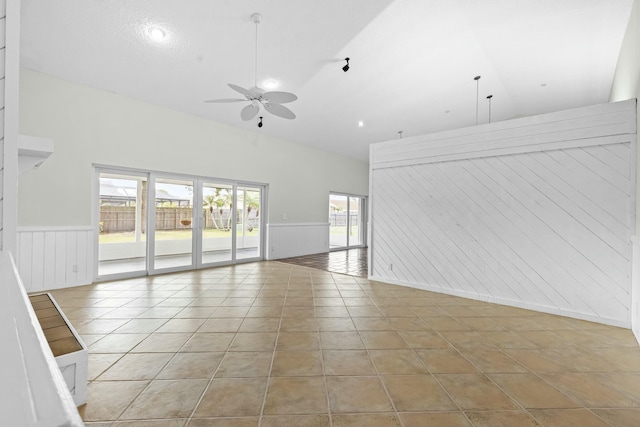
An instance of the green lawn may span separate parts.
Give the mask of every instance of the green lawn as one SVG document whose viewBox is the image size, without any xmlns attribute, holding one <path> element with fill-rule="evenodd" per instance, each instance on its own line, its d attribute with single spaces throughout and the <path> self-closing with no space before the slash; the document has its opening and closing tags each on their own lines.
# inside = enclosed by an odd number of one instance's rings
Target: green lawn
<svg viewBox="0 0 640 427">
<path fill-rule="evenodd" d="M 119 233 L 104 233 L 99 235 L 99 244 L 108 243 L 120 243 L 135 242 L 135 232 L 121 232 Z M 156 231 L 156 240 L 187 240 L 192 238 L 192 229 L 186 229 L 184 230 L 164 230 Z M 214 238 L 231 238 L 231 231 L 227 231 L 215 229 L 205 229 L 203 233 L 203 238 L 207 239 Z M 259 236 L 259 228 L 255 228 L 250 232 L 245 229 L 245 236 Z M 146 240 L 146 234 L 141 234 L 142 241 Z M 243 230 L 238 230 L 238 236 L 240 236 Z"/>
</svg>

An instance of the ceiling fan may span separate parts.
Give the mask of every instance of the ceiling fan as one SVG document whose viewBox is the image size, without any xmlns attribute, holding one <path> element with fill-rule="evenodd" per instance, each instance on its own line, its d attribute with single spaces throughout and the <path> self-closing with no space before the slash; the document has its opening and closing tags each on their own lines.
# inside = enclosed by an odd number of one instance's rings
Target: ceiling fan
<svg viewBox="0 0 640 427">
<path fill-rule="evenodd" d="M 288 103 L 296 100 L 297 96 L 293 93 L 278 91 L 265 91 L 257 86 L 258 62 L 258 25 L 262 20 L 262 16 L 258 13 L 251 14 L 251 20 L 256 24 L 256 40 L 255 63 L 254 86 L 248 89 L 229 83 L 228 87 L 243 95 L 245 99 L 237 98 L 208 100 L 203 102 L 210 103 L 225 103 L 249 101 L 251 103 L 241 110 L 241 116 L 242 120 L 247 121 L 255 117 L 258 113 L 262 105 L 267 112 L 286 119 L 295 119 L 296 115 L 288 108 L 280 104 Z"/>
</svg>

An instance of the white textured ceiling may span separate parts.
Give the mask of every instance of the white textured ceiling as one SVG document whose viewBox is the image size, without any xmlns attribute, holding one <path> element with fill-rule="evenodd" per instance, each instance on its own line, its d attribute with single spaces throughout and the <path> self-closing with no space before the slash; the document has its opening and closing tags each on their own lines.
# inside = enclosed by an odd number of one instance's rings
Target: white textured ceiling
<svg viewBox="0 0 640 427">
<path fill-rule="evenodd" d="M 620 47 L 633 0 L 187 0 L 22 0 L 21 63 L 24 67 L 83 84 L 232 125 L 343 154 L 367 161 L 369 143 L 409 136 L 474 125 L 476 120 L 476 75 L 481 75 L 479 97 L 479 124 L 488 122 L 488 95 L 492 95 L 491 120 L 495 121 L 607 102 Z M 259 28 L 259 81 L 271 78 L 282 82 L 279 89 L 296 93 L 300 99 L 288 105 L 298 116 L 294 121 L 265 114 L 265 127 L 258 129 L 255 121 L 242 122 L 239 112 L 245 103 L 205 104 L 202 100 L 237 97 L 226 82 L 249 88 L 254 80 L 255 27 L 249 17 L 256 11 L 264 16 Z M 147 36 L 148 27 L 161 27 L 169 34 L 165 43 L 152 42 Z M 345 74 L 341 69 L 347 56 L 351 58 L 351 69 Z"/>
</svg>

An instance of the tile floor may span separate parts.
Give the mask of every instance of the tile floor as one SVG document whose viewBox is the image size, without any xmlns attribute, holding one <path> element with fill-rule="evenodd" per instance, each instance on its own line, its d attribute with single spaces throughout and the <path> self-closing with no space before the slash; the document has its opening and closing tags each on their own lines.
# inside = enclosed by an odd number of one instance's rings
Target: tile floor
<svg viewBox="0 0 640 427">
<path fill-rule="evenodd" d="M 243 426 L 368 426 L 640 426 L 640 348 L 629 330 L 387 284 L 279 262 L 264 262 L 104 283 L 56 291 L 53 295 L 89 346 L 89 403 L 79 409 L 88 426 L 190 427 Z"/>
<path fill-rule="evenodd" d="M 360 277 L 364 278 L 368 277 L 368 269 L 367 248 L 353 248 L 355 249 L 341 250 L 324 253 L 281 259 L 278 261 L 297 265 L 320 269 L 334 273 L 338 273 Z"/>
</svg>

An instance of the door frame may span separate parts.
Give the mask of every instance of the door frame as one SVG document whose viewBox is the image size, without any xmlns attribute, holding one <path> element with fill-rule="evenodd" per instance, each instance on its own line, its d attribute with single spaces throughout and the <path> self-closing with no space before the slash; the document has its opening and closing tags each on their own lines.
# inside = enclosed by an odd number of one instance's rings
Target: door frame
<svg viewBox="0 0 640 427">
<path fill-rule="evenodd" d="M 367 234 L 368 212 L 368 200 L 367 196 L 344 192 L 330 191 L 329 194 L 329 204 L 332 195 L 339 196 L 345 196 L 347 199 L 347 245 L 338 247 L 330 248 L 329 251 L 338 251 L 359 248 L 363 248 L 367 247 Z M 362 243 L 357 245 L 351 245 L 350 242 L 349 232 L 351 217 L 350 202 L 351 204 L 351 197 L 360 199 L 360 216 L 361 220 L 359 226 L 359 231 L 362 235 Z M 331 241 L 330 235 L 328 241 Z"/>
</svg>

